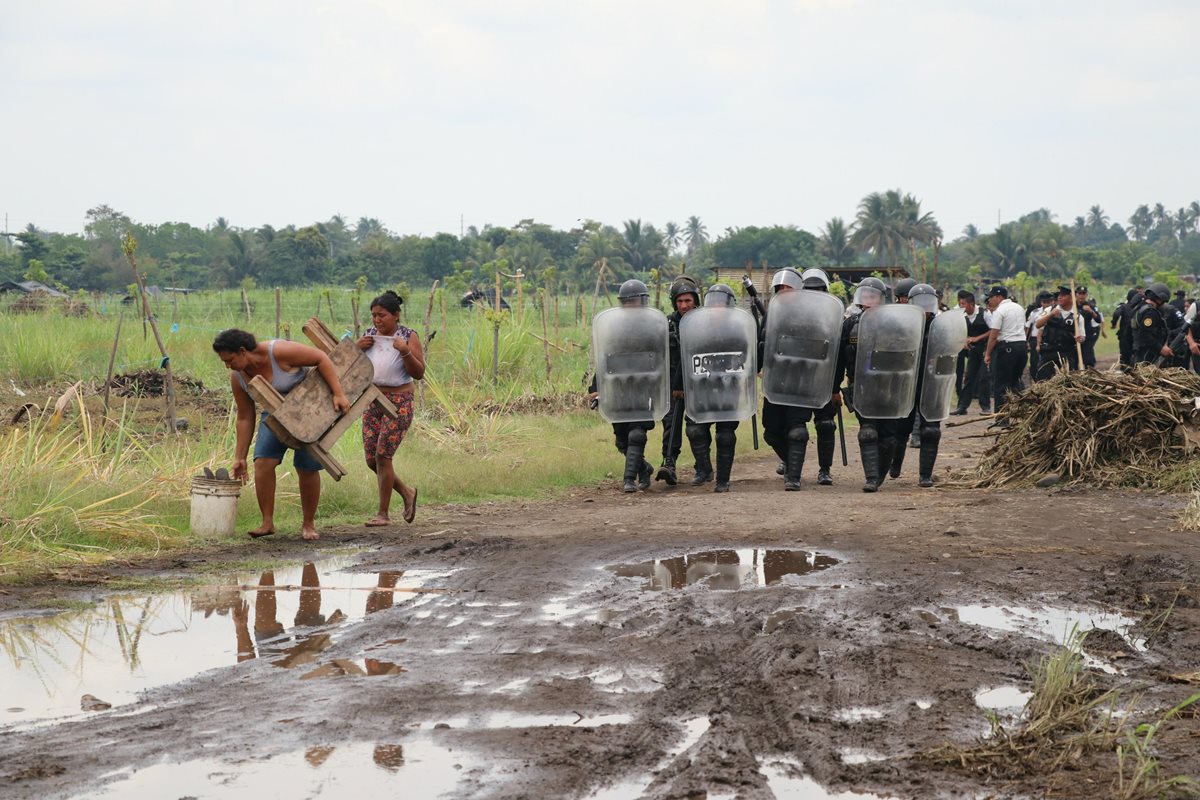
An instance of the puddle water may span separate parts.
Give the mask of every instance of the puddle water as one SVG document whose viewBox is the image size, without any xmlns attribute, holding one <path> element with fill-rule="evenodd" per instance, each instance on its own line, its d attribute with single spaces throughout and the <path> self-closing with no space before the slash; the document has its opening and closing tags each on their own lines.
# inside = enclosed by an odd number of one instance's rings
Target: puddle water
<svg viewBox="0 0 1200 800">
<path fill-rule="evenodd" d="M 692 584 L 700 584 L 714 590 L 732 590 L 777 584 L 792 575 L 801 576 L 827 569 L 839 563 L 839 559 L 809 551 L 754 548 L 750 549 L 705 551 L 670 558 L 631 564 L 615 565 L 604 568 L 620 577 L 646 579 L 645 588 L 656 590 L 681 589 Z"/>
<path fill-rule="evenodd" d="M 882 710 L 866 707 L 853 707 L 839 710 L 832 716 L 835 720 L 844 722 L 853 723 L 881 719 L 886 715 Z"/>
<path fill-rule="evenodd" d="M 1016 711 L 1021 710 L 1032 696 L 1031 692 L 1024 691 L 1015 686 L 1001 686 L 988 689 L 982 689 L 976 692 L 974 698 L 977 705 L 982 708 L 993 710 Z"/>
<path fill-rule="evenodd" d="M 656 774 L 667 767 L 676 758 L 686 753 L 697 744 L 710 727 L 710 720 L 706 717 L 698 717 L 683 722 L 683 740 L 673 746 L 654 768 L 651 776 L 621 781 L 613 785 L 599 790 L 588 796 L 588 800 L 625 800 L 642 797 L 653 782 Z"/>
<path fill-rule="evenodd" d="M 401 784 L 409 787 L 403 794 L 410 797 L 434 797 L 454 791 L 470 773 L 483 773 L 479 762 L 464 752 L 440 747 L 425 739 L 399 743 L 357 743 L 315 747 L 269 758 L 234 761 L 207 759 L 178 763 L 162 763 L 139 769 L 126 769 L 104 776 L 112 782 L 75 797 L 119 797 L 137 800 L 185 795 L 206 798 L 287 797 L 296 798 L 366 796 L 391 796 Z"/>
<path fill-rule="evenodd" d="M 840 761 L 848 765 L 854 765 L 887 760 L 888 757 L 875 751 L 856 749 L 844 749 L 839 752 Z"/>
<path fill-rule="evenodd" d="M 1145 639 L 1133 636 L 1131 632 L 1138 620 L 1116 613 L 1067 609 L 1048 607 L 1037 609 L 1027 607 L 967 605 L 943 610 L 952 620 L 996 630 L 1024 633 L 1060 644 L 1065 643 L 1072 629 L 1077 627 L 1080 632 L 1096 629 L 1113 631 L 1122 637 L 1129 646 L 1139 652 L 1145 652 L 1147 648 Z"/>
<path fill-rule="evenodd" d="M 884 800 L 884 796 L 875 794 L 854 792 L 836 792 L 828 790 L 803 773 L 799 764 L 789 761 L 778 761 L 762 765 L 761 772 L 767 779 L 769 789 L 777 800 Z"/>
<path fill-rule="evenodd" d="M 351 560 L 342 558 L 260 573 L 213 580 L 216 585 L 169 593 L 110 598 L 86 611 L 0 622 L 0 638 L 7 656 L 0 664 L 1 707 L 21 709 L 0 712 L 0 726 L 81 714 L 81 695 L 91 695 L 113 706 L 131 703 L 139 691 L 181 681 L 204 671 L 262 658 L 279 667 L 297 667 L 321 674 L 395 674 L 396 665 L 370 658 L 322 665 L 320 655 L 332 644 L 338 626 L 383 609 L 429 597 L 412 591 L 432 579 L 449 573 L 426 571 L 391 571 L 372 574 L 340 572 Z"/>
</svg>

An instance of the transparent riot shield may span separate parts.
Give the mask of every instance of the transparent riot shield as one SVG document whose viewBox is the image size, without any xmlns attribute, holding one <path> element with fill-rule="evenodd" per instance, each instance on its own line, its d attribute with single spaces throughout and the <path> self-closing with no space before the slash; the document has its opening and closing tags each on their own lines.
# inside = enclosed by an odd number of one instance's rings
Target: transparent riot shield
<svg viewBox="0 0 1200 800">
<path fill-rule="evenodd" d="M 767 317 L 763 363 L 763 393 L 771 402 L 780 405 L 819 409 L 831 400 L 845 307 L 837 297 L 818 291 L 800 290 L 778 294 L 772 299 Z"/>
<path fill-rule="evenodd" d="M 657 309 L 638 306 L 609 308 L 594 316 L 592 327 L 592 343 L 595 362 L 599 412 L 610 423 L 656 421 L 666 415 L 670 405 L 670 386 L 667 318 Z"/>
<path fill-rule="evenodd" d="M 907 304 L 890 304 L 869 309 L 863 312 L 857 327 L 857 351 L 853 397 L 855 410 L 864 418 L 897 419 L 905 417 L 911 412 L 914 404 L 925 315 L 918 307 Z"/>
<path fill-rule="evenodd" d="M 710 306 L 693 310 L 684 315 L 679 325 L 681 359 L 687 416 L 701 423 L 746 420 L 757 411 L 756 374 L 757 326 L 752 316 L 742 308 Z"/>
<path fill-rule="evenodd" d="M 925 354 L 919 403 L 920 414 L 927 421 L 936 422 L 948 419 L 955 383 L 957 359 L 966 343 L 967 333 L 966 317 L 960 309 L 952 309 L 934 316 L 925 337 Z"/>
</svg>

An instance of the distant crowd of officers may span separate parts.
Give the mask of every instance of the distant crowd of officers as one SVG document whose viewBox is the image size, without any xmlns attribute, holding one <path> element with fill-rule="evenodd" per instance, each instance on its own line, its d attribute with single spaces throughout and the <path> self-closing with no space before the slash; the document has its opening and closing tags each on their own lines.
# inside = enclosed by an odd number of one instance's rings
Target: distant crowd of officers
<svg viewBox="0 0 1200 800">
<path fill-rule="evenodd" d="M 1046 380 L 1059 371 L 1096 366 L 1095 345 L 1106 321 L 1085 287 L 1041 292 L 1028 308 L 1012 300 L 1003 285 L 990 288 L 979 305 L 973 291 L 958 291 L 956 309 L 949 309 L 934 287 L 905 278 L 890 286 L 874 276 L 858 284 L 848 307 L 829 292 L 829 278 L 823 271 L 784 269 L 773 276 L 770 315 L 747 279 L 752 311 L 738 307 L 733 289 L 718 282 L 703 292 L 693 277 L 679 276 L 669 288 L 672 312 L 665 316 L 649 306 L 649 290 L 640 280 L 625 281 L 617 294 L 621 305 L 597 315 L 593 324 L 594 373 L 590 397 L 613 427 L 617 449 L 625 456 L 622 490 L 630 493 L 648 489 L 655 479 L 673 487 L 678 481 L 677 464 L 685 434 L 695 461 L 692 486 L 714 482 L 714 492 L 729 491 L 739 424 L 750 420 L 757 445 L 760 378 L 763 438 L 777 453 L 785 491 L 799 490 L 812 421 L 816 433 L 817 484 L 830 485 L 843 404 L 856 414 L 865 492 L 876 492 L 888 476 L 899 479 L 907 448 L 919 449 L 918 486 L 931 487 L 943 421 L 947 416 L 966 414 L 975 401 L 985 414 L 1002 407 L 1008 394 L 1024 389 L 1026 367 L 1031 381 Z M 1157 283 L 1131 290 L 1108 322 L 1117 332 L 1123 366 L 1146 362 L 1164 366 L 1200 365 L 1200 317 L 1182 294 Z M 662 464 L 656 471 L 645 457 L 648 432 L 662 421 Z"/>
</svg>

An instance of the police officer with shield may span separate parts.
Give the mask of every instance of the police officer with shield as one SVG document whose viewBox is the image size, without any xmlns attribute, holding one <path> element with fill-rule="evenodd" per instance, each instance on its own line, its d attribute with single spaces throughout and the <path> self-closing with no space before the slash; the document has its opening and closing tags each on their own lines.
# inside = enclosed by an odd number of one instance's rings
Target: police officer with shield
<svg viewBox="0 0 1200 800">
<path fill-rule="evenodd" d="M 848 398 L 860 423 L 858 438 L 865 479 L 863 492 L 877 492 L 896 448 L 897 421 L 910 415 L 915 399 L 919 354 L 922 338 L 924 314 L 914 306 L 906 304 L 884 305 L 886 287 L 879 278 L 867 277 L 857 286 L 853 302 L 864 310 L 844 322 L 834 385 L 840 387 L 844 376 L 849 378 Z"/>
<path fill-rule="evenodd" d="M 654 468 L 643 458 L 648 433 L 668 409 L 670 401 L 668 341 L 668 320 L 659 310 L 648 307 L 649 293 L 645 284 L 638 280 L 628 280 L 618 290 L 619 306 L 602 311 L 593 318 L 593 350 L 595 366 L 592 388 L 601 415 L 612 424 L 617 449 L 625 456 L 623 492 L 632 493 L 649 487 Z"/>
<path fill-rule="evenodd" d="M 941 437 L 941 423 L 949 416 L 954 388 L 957 357 L 967 340 L 968 328 L 966 315 L 958 308 L 940 312 L 935 289 L 929 284 L 917 284 L 910 292 L 910 303 L 922 310 L 925 316 L 921 364 L 917 393 L 918 402 L 910 418 L 919 420 L 919 487 L 926 488 L 933 487 L 933 474 Z"/>
<path fill-rule="evenodd" d="M 829 293 L 829 279 L 821 269 L 810 268 L 801 275 L 790 269 L 777 271 L 773 281 L 774 296 L 766 322 L 763 364 L 763 437 L 784 463 L 785 491 L 798 491 L 809 438 L 807 422 L 815 418 L 818 459 L 818 484 L 831 485 L 836 426 L 834 419 L 842 400 L 834 382 L 844 310 L 842 302 Z"/>
<path fill-rule="evenodd" d="M 700 303 L 699 286 L 693 278 L 682 274 L 671 283 L 669 295 L 674 311 L 667 316 L 669 332 L 671 405 L 663 421 L 663 461 L 655 477 L 655 481 L 665 481 L 668 486 L 675 486 L 677 482 L 676 462 L 681 451 L 685 410 L 685 401 L 679 343 L 679 323 L 685 314 L 697 308 Z"/>
<path fill-rule="evenodd" d="M 697 463 L 693 485 L 699 485 L 713 478 L 710 448 L 713 440 L 712 427 L 716 426 L 716 475 L 715 492 L 728 492 L 736 444 L 736 429 L 739 421 L 751 418 L 757 409 L 756 383 L 758 331 L 755 321 L 747 311 L 737 307 L 732 289 L 727 284 L 713 284 L 704 296 L 703 307 L 684 316 L 678 325 L 687 415 L 686 433 Z"/>
</svg>

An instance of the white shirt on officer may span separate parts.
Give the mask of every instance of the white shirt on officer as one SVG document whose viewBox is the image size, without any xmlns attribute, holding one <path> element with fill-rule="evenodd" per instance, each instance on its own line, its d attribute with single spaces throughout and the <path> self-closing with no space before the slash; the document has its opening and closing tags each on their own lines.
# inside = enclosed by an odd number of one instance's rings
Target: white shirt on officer
<svg viewBox="0 0 1200 800">
<path fill-rule="evenodd" d="M 1022 342 L 1026 340 L 1025 316 L 1024 309 L 1011 299 L 1004 298 L 993 312 L 990 324 L 991 329 L 998 331 L 998 341 L 1003 343 Z"/>
</svg>

